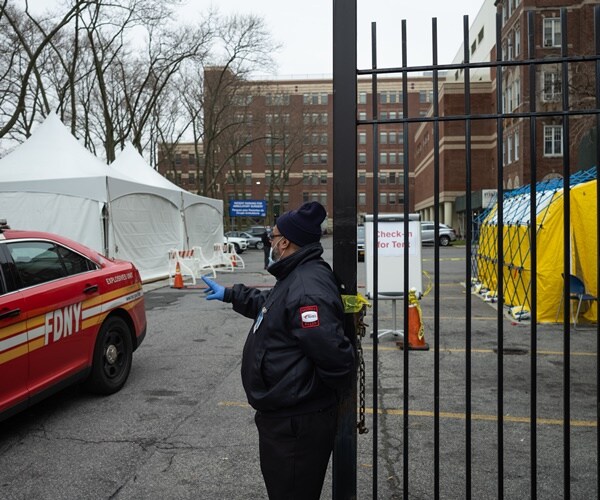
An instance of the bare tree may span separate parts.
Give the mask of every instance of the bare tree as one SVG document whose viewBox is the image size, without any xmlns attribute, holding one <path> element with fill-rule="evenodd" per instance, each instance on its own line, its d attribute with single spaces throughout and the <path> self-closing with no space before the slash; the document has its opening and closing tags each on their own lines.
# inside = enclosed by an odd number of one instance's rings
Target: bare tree
<svg viewBox="0 0 600 500">
<path fill-rule="evenodd" d="M 73 4 L 55 23 L 48 19 L 46 28 L 40 23 L 34 21 L 26 4 L 24 12 L 15 7 L 9 7 L 7 0 L 5 0 L 0 11 L 0 26 L 3 39 L 2 46 L 11 48 L 3 56 L 7 64 L 2 80 L 6 82 L 7 88 L 1 91 L 2 124 L 0 128 L 0 139 L 10 134 L 14 137 L 19 133 L 13 129 L 21 117 L 22 121 L 19 131 L 27 137 L 36 114 L 40 113 L 45 114 L 49 111 L 50 105 L 46 97 L 40 66 L 40 58 L 54 38 L 78 13 L 81 8 L 89 4 L 91 0 L 74 0 Z"/>
<path fill-rule="evenodd" d="M 251 105 L 251 95 L 246 84 L 248 75 L 254 70 L 272 65 L 272 53 L 276 48 L 261 19 L 254 16 L 232 16 L 225 18 L 217 18 L 218 47 L 221 55 L 215 62 L 214 66 L 205 68 L 204 82 L 202 135 L 205 163 L 202 193 L 211 196 L 218 196 L 222 183 L 226 180 L 228 168 L 243 149 L 260 138 L 241 133 L 245 128 L 245 120 L 240 118 L 240 109 Z"/>
<path fill-rule="evenodd" d="M 321 135 L 316 133 L 318 124 L 310 120 L 305 120 L 304 106 L 297 101 L 288 101 L 290 96 L 276 91 L 271 97 L 273 101 L 269 107 L 265 122 L 266 139 L 260 144 L 269 170 L 267 178 L 268 201 L 267 210 L 268 218 L 273 220 L 281 213 L 286 210 L 284 192 L 292 184 L 290 175 L 294 170 L 301 172 L 305 155 L 310 155 L 318 146 Z M 302 182 L 301 178 L 296 183 Z"/>
</svg>

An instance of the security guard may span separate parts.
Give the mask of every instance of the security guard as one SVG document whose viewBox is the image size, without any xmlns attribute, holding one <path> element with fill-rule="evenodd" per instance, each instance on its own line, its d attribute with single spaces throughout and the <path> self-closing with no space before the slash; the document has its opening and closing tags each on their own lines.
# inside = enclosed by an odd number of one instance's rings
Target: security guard
<svg viewBox="0 0 600 500">
<path fill-rule="evenodd" d="M 239 284 L 227 289 L 207 278 L 203 278 L 208 286 L 207 299 L 232 303 L 235 311 L 254 320 L 243 351 L 242 379 L 249 403 L 256 409 L 255 423 L 258 429 L 261 471 L 271 500 L 290 499 L 304 500 L 319 499 L 336 432 L 337 408 L 337 391 L 348 387 L 354 364 L 354 349 L 342 330 L 343 308 L 339 291 L 331 268 L 322 258 L 323 249 L 320 243 L 321 224 L 327 215 L 323 206 L 316 202 L 310 202 L 279 217 L 271 235 L 271 256 L 268 270 L 278 280 L 272 290 L 262 291 Z"/>
</svg>

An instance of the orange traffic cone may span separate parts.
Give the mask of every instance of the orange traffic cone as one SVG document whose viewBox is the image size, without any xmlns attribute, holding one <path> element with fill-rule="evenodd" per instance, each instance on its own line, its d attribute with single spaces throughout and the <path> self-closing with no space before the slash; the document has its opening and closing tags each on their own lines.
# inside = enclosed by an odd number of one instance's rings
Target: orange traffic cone
<svg viewBox="0 0 600 500">
<path fill-rule="evenodd" d="M 425 342 L 424 335 L 424 329 L 421 316 L 421 311 L 415 291 L 412 288 L 409 294 L 408 319 L 408 346 L 409 350 L 429 350 L 429 345 Z M 398 341 L 397 344 L 400 349 L 404 349 L 404 341 Z"/>
<path fill-rule="evenodd" d="M 184 288 L 183 280 L 180 268 L 180 266 L 179 262 L 177 262 L 175 271 L 174 282 L 172 286 L 172 288 L 180 289 Z"/>
</svg>

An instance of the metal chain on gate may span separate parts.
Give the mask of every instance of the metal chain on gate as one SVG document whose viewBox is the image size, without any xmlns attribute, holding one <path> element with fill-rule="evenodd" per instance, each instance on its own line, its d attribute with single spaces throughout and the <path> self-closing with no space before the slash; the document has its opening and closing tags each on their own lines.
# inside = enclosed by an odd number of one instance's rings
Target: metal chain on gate
<svg viewBox="0 0 600 500">
<path fill-rule="evenodd" d="M 366 335 L 366 327 L 368 326 L 364 321 L 367 307 L 371 305 L 361 294 L 355 295 L 342 295 L 345 313 L 357 314 L 356 331 L 356 350 L 358 359 L 359 405 L 359 419 L 357 425 L 359 434 L 364 434 L 368 432 L 365 421 L 366 409 L 366 400 L 365 402 L 366 386 L 365 379 L 366 373 L 363 349 L 362 346 L 362 340 Z"/>
<path fill-rule="evenodd" d="M 368 429 L 365 422 L 366 404 L 366 390 L 365 377 L 366 373 L 364 357 L 362 345 L 362 340 L 366 334 L 366 326 L 369 326 L 363 321 L 366 314 L 366 307 L 363 307 L 359 315 L 356 331 L 356 340 L 358 360 L 359 401 L 359 417 L 357 425 L 358 433 L 363 434 L 368 433 Z"/>
</svg>

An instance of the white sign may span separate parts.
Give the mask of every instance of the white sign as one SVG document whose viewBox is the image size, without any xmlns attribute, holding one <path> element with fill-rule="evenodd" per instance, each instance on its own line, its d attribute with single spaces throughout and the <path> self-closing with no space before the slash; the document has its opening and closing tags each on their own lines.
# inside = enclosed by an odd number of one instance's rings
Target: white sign
<svg viewBox="0 0 600 500">
<path fill-rule="evenodd" d="M 423 292 L 422 280 L 421 231 L 421 223 L 417 214 L 410 214 L 408 224 L 408 248 L 406 248 L 403 214 L 380 214 L 377 226 L 377 243 L 375 244 L 373 230 L 374 223 L 372 215 L 367 215 L 365 221 L 365 236 L 366 250 L 365 254 L 366 276 L 366 288 L 367 296 L 374 297 L 374 272 L 377 272 L 377 294 L 381 295 L 398 297 L 404 295 L 404 275 L 408 274 L 409 288 L 415 288 L 419 297 Z M 377 248 L 378 269 L 374 270 L 374 260 L 375 248 Z M 405 249 L 408 256 L 408 270 L 404 271 Z"/>
<path fill-rule="evenodd" d="M 379 256 L 401 256 L 405 247 L 404 223 L 401 221 L 379 224 L 377 247 L 379 251 Z M 409 255 L 415 255 L 416 251 L 416 236 L 413 225 L 410 225 L 408 235 L 408 251 Z"/>
<path fill-rule="evenodd" d="M 483 189 L 482 192 L 482 208 L 486 209 L 491 207 L 496 203 L 497 197 L 497 190 L 495 189 Z"/>
</svg>

